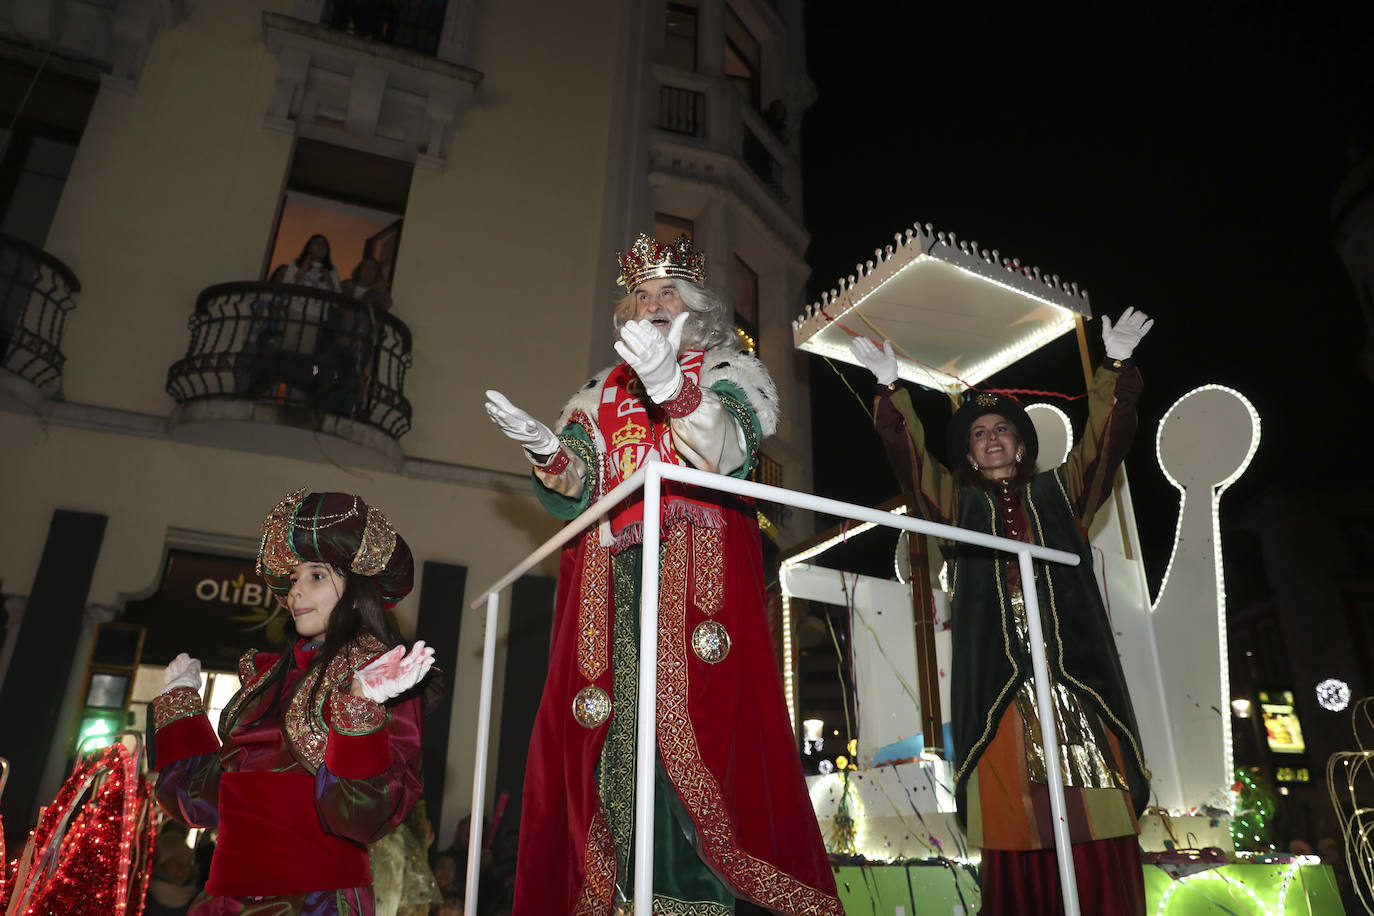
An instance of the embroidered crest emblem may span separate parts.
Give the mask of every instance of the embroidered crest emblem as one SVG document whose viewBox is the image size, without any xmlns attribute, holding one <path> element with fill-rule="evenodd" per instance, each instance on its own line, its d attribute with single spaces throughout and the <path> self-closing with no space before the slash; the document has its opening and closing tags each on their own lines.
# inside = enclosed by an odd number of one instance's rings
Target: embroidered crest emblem
<svg viewBox="0 0 1374 916">
<path fill-rule="evenodd" d="M 646 427 L 636 423 L 632 420 L 628 420 L 625 425 L 613 433 L 611 444 L 613 449 L 618 449 L 629 443 L 637 442 L 645 438 L 648 432 Z"/>
<path fill-rule="evenodd" d="M 998 399 L 996 395 L 985 393 L 980 393 L 974 397 L 974 403 L 982 407 L 989 407 L 996 406 Z"/>
</svg>

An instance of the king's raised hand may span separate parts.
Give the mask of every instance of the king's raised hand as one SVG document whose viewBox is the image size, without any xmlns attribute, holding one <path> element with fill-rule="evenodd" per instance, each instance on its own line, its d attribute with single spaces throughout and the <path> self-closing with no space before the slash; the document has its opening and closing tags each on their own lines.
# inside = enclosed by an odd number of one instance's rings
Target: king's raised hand
<svg viewBox="0 0 1374 916">
<path fill-rule="evenodd" d="M 666 337 L 649 321 L 629 321 L 621 328 L 620 339 L 614 345 L 617 352 L 641 379 L 646 393 L 656 404 L 673 400 L 679 393 L 684 376 L 678 364 L 678 352 L 685 324 L 690 316 L 685 311 L 674 318 Z"/>
</svg>

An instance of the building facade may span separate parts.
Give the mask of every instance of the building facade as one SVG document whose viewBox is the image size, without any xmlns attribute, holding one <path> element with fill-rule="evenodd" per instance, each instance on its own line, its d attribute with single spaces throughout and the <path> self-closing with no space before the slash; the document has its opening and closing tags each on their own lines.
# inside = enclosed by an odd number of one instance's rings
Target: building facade
<svg viewBox="0 0 1374 916">
<path fill-rule="evenodd" d="M 402 627 L 439 646 L 451 700 L 429 723 L 425 768 L 431 819 L 444 842 L 469 806 L 483 619 L 466 604 L 557 529 L 534 502 L 522 456 L 483 416 L 483 390 L 494 387 L 548 423 L 587 374 L 611 362 L 611 315 L 616 299 L 614 254 L 640 231 L 689 232 L 708 256 L 709 284 L 735 302 L 742 345 L 754 347 L 778 381 L 785 417 L 760 469 L 762 478 L 804 491 L 811 486 L 807 365 L 791 346 L 789 320 L 804 300 L 806 232 L 802 226 L 798 126 L 813 91 L 804 69 L 801 0 L 557 3 L 176 0 L 26 0 L 0 12 L 0 98 L 9 126 L 0 163 L 0 432 L 6 525 L 0 537 L 0 582 L 6 614 L 0 706 L 12 776 L 3 801 L 6 828 L 19 837 L 60 783 L 80 742 L 144 723 L 143 702 L 160 688 L 160 670 L 177 650 L 206 656 L 212 708 L 233 686 L 231 656 L 280 634 L 282 621 L 251 575 L 261 517 L 290 488 L 352 490 L 385 510 L 416 552 L 417 588 L 396 610 Z M 489 795 L 519 789 L 528 732 L 546 653 L 554 566 L 517 583 L 503 617 Z M 324 235 L 344 291 L 280 286 L 313 235 Z M 764 526 L 783 545 L 803 538 L 810 519 L 773 511 Z"/>
</svg>

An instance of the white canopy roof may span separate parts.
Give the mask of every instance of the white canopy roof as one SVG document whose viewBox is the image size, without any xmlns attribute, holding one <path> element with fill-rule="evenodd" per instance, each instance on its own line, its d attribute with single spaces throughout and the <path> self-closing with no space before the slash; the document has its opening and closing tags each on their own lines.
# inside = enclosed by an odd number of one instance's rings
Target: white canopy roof
<svg viewBox="0 0 1374 916">
<path fill-rule="evenodd" d="M 847 342 L 857 333 L 879 341 L 891 339 L 897 352 L 901 377 L 922 385 L 953 392 L 978 383 L 1073 328 L 1076 316 L 1092 317 L 1087 291 L 1012 259 L 955 238 L 954 233 L 936 232 L 930 224 L 917 223 L 865 264 L 810 306 L 793 324 L 795 346 L 844 362 L 855 363 Z"/>
</svg>

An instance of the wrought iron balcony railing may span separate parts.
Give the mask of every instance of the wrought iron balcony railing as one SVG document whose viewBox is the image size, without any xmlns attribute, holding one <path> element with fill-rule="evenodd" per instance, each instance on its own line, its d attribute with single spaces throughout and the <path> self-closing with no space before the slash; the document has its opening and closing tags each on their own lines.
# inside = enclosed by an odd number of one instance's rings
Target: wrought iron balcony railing
<svg viewBox="0 0 1374 916">
<path fill-rule="evenodd" d="M 322 11 L 321 24 L 353 35 L 403 47 L 427 55 L 435 55 L 440 45 L 447 5 L 446 0 L 327 0 Z"/>
<path fill-rule="evenodd" d="M 67 316 L 76 306 L 76 297 L 81 287 L 74 273 L 64 263 L 41 249 L 18 239 L 0 233 L 0 367 L 25 379 L 50 397 L 62 397 L 62 370 L 65 359 L 61 347 Z"/>
<path fill-rule="evenodd" d="M 403 322 L 358 300 L 319 289 L 258 282 L 238 282 L 215 285 L 201 292 L 189 322 L 190 338 L 187 355 L 168 369 L 167 392 L 180 403 L 209 398 L 245 399 L 344 417 L 375 427 L 398 439 L 410 429 L 412 407 L 404 395 L 405 374 L 412 364 L 410 331 Z"/>
<path fill-rule="evenodd" d="M 743 132 L 743 140 L 741 154 L 745 163 L 763 182 L 774 195 L 785 204 L 790 199 L 783 186 L 782 166 L 755 133 L 747 125 Z"/>
<path fill-rule="evenodd" d="M 697 137 L 704 136 L 705 130 L 705 93 L 666 85 L 660 88 L 660 102 L 659 127 L 665 131 Z"/>
</svg>

